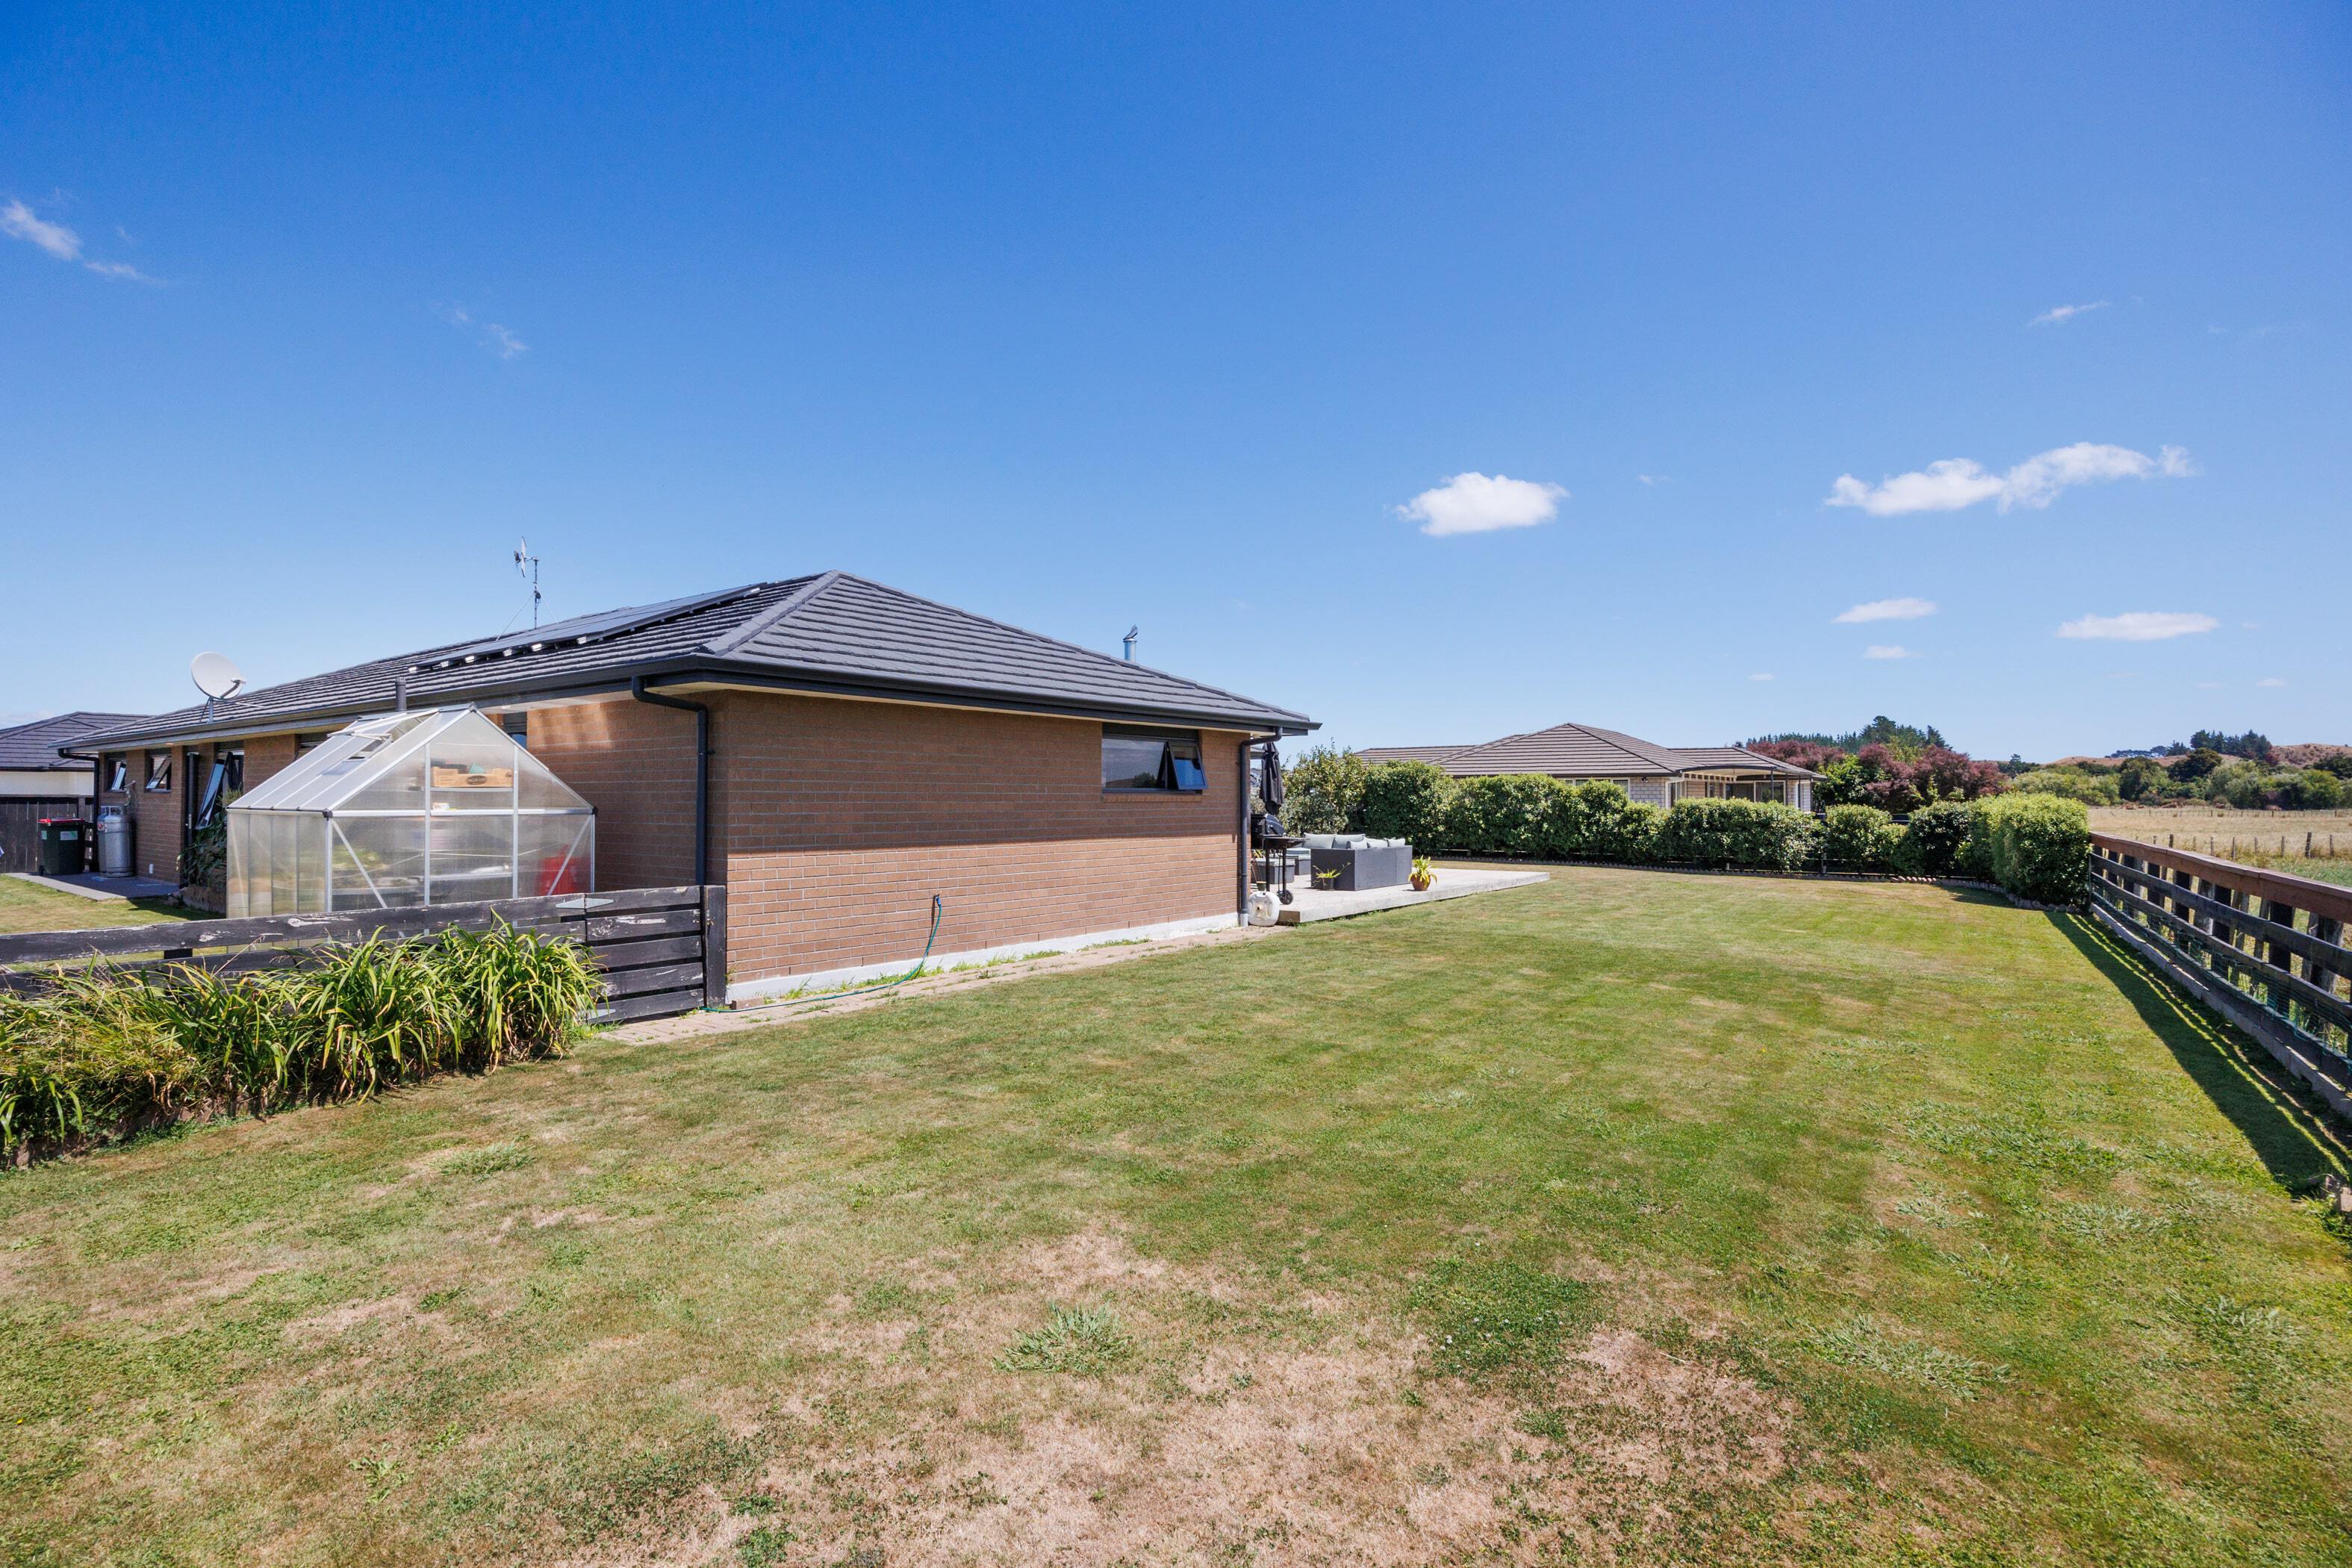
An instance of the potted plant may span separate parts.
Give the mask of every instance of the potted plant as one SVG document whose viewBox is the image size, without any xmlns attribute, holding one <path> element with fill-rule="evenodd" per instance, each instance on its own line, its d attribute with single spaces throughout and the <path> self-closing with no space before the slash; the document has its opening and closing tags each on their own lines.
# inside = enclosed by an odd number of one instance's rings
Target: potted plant
<svg viewBox="0 0 2352 1568">
<path fill-rule="evenodd" d="M 1336 889 L 1336 884 L 1342 874 L 1341 868 L 1335 867 L 1314 871 L 1313 876 L 1315 880 L 1322 889 L 1328 891 Z"/>
<path fill-rule="evenodd" d="M 1415 857 L 1412 861 L 1409 880 L 1410 887 L 1416 892 L 1428 890 L 1433 882 L 1433 872 L 1430 859 L 1426 857 Z"/>
</svg>

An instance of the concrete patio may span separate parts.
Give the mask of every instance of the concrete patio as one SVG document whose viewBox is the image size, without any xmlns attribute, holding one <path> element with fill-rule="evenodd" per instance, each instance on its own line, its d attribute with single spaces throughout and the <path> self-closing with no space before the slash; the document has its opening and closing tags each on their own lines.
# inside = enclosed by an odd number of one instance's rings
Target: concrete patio
<svg viewBox="0 0 2352 1568">
<path fill-rule="evenodd" d="M 1436 868 L 1433 885 L 1427 891 L 1415 892 L 1409 885 L 1350 891 L 1326 891 L 1292 880 L 1293 903 L 1278 906 L 1278 924 L 1288 926 L 1344 918 L 1366 913 L 1465 897 L 1546 881 L 1549 877 L 1545 871 L 1461 868 L 1442 865 Z"/>
</svg>

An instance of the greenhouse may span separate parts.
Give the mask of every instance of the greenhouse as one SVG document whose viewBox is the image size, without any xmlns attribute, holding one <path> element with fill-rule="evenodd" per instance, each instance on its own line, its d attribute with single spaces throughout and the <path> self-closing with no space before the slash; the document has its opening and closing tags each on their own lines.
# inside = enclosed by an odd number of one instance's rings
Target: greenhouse
<svg viewBox="0 0 2352 1568">
<path fill-rule="evenodd" d="M 593 889 L 594 809 L 489 718 L 468 707 L 396 713 L 353 721 L 226 806 L 227 913 L 231 918 L 479 901 Z"/>
</svg>

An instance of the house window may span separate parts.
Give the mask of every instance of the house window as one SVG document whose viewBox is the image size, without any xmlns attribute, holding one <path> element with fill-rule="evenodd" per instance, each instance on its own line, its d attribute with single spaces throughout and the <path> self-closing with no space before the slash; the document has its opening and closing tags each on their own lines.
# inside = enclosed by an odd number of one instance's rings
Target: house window
<svg viewBox="0 0 2352 1568">
<path fill-rule="evenodd" d="M 127 756 L 118 753 L 109 753 L 104 760 L 103 770 L 107 782 L 104 786 L 109 792 L 121 793 L 129 790 Z"/>
<path fill-rule="evenodd" d="M 173 757 L 169 751 L 146 752 L 146 774 L 145 790 L 155 793 L 167 793 L 172 788 Z"/>
<path fill-rule="evenodd" d="M 529 731 L 528 712 L 524 710 L 511 710 L 499 715 L 499 721 L 503 731 L 518 746 L 529 750 Z"/>
<path fill-rule="evenodd" d="M 1107 792 L 1161 791 L 1199 794 L 1206 788 L 1198 731 L 1105 724 L 1101 736 L 1102 788 Z"/>
</svg>

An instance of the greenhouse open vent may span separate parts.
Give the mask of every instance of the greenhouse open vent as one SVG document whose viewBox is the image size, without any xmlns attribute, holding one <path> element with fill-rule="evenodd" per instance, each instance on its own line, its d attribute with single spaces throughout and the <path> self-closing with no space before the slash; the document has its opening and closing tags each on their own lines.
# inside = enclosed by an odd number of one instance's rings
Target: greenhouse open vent
<svg viewBox="0 0 2352 1568">
<path fill-rule="evenodd" d="M 593 890 L 594 809 L 492 721 L 470 707 L 394 713 L 353 721 L 227 806 L 227 915 L 236 917 L 446 904 Z"/>
</svg>

